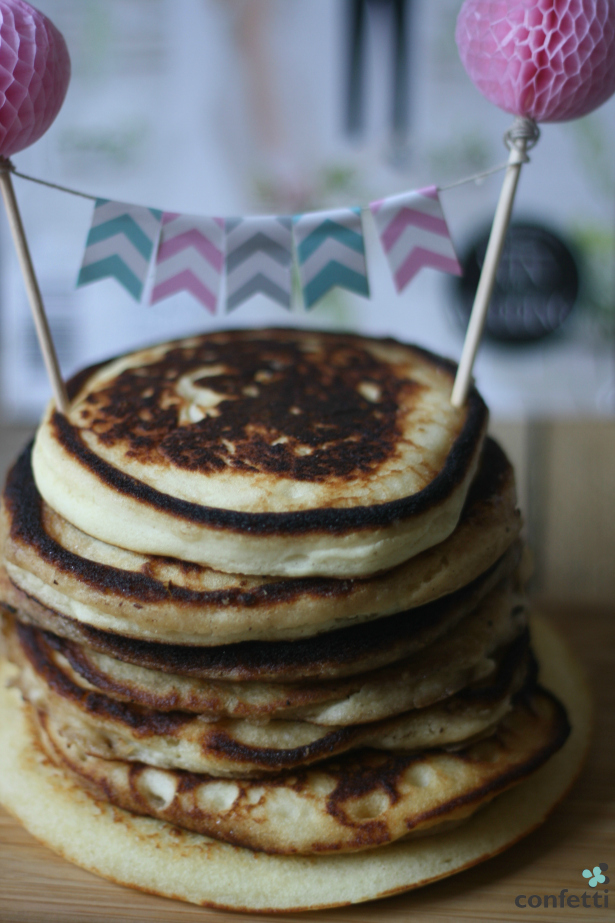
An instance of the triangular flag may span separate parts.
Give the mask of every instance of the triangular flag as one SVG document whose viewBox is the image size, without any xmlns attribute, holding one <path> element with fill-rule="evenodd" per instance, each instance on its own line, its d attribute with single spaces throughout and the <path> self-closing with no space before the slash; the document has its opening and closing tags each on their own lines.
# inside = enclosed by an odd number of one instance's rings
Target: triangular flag
<svg viewBox="0 0 615 923">
<path fill-rule="evenodd" d="M 298 260 L 300 278 L 306 307 L 310 308 L 331 289 L 337 286 L 368 297 L 369 291 L 361 213 L 360 208 L 346 208 L 294 216 L 293 227 Z"/>
<path fill-rule="evenodd" d="M 138 301 L 141 297 L 154 247 L 160 228 L 162 212 L 154 209 L 102 199 L 96 199 L 92 223 L 88 236 L 82 265 L 76 285 L 81 286 L 104 278 L 113 277 Z"/>
<path fill-rule="evenodd" d="M 291 303 L 291 287 L 292 249 L 291 218 L 284 216 L 255 216 L 244 218 L 226 218 L 226 311 L 230 312 L 255 295 L 261 293 L 289 310 Z"/>
<path fill-rule="evenodd" d="M 427 188 L 390 197 L 370 204 L 370 209 L 375 219 L 380 239 L 392 271 L 397 291 L 401 292 L 422 268 L 429 267 L 460 276 L 462 271 L 456 256 L 439 199 L 437 188 L 433 186 Z"/>
<path fill-rule="evenodd" d="M 154 282 L 150 300 L 152 304 L 181 291 L 188 291 L 211 313 L 215 315 L 224 263 L 224 219 L 194 216 L 165 212 L 162 217 L 162 225 L 156 258 Z"/>
</svg>

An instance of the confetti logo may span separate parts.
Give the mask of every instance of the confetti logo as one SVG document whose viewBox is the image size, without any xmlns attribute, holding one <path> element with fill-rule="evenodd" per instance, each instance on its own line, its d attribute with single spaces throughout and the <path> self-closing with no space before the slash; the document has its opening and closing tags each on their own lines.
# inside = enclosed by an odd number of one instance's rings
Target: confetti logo
<svg viewBox="0 0 615 923">
<path fill-rule="evenodd" d="M 584 878 L 589 879 L 588 883 L 590 887 L 594 888 L 601 884 L 605 884 L 609 882 L 609 878 L 604 873 L 608 870 L 608 865 L 605 863 L 601 863 L 591 870 L 587 868 L 583 870 L 582 874 Z"/>
<path fill-rule="evenodd" d="M 568 888 L 562 888 L 559 893 L 539 895 L 535 894 L 523 894 L 516 897 L 514 903 L 519 909 L 556 908 L 572 908 L 599 909 L 603 910 L 609 908 L 609 888 L 603 887 L 609 883 L 609 877 L 605 874 L 608 868 L 607 863 L 600 863 L 591 869 L 587 868 L 581 872 L 582 877 L 587 880 L 590 888 L 595 889 L 601 886 L 600 890 L 570 892 Z"/>
</svg>

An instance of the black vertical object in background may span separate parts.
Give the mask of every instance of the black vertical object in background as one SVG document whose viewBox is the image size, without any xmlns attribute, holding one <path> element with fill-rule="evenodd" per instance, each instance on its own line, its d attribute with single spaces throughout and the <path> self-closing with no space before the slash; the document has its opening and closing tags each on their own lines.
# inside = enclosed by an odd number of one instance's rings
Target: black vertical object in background
<svg viewBox="0 0 615 923">
<path fill-rule="evenodd" d="M 366 33 L 369 21 L 367 7 L 374 13 L 381 11 L 389 17 L 393 45 L 392 54 L 390 126 L 394 143 L 406 141 L 409 124 L 408 102 L 409 98 L 408 47 L 408 9 L 410 0 L 348 0 L 348 65 L 345 126 L 348 134 L 357 137 L 363 132 L 364 121 Z"/>
<path fill-rule="evenodd" d="M 405 140 L 408 132 L 408 113 L 409 91 L 407 16 L 409 0 L 393 0 L 393 14 L 394 20 L 393 33 L 394 47 L 393 66 L 394 70 L 393 79 L 393 90 L 392 127 L 395 137 L 400 140 Z"/>
<path fill-rule="evenodd" d="M 349 27 L 348 32 L 349 45 L 347 96 L 346 103 L 346 130 L 348 134 L 355 136 L 361 133 L 363 126 L 363 119 L 364 75 L 363 66 L 365 50 L 365 0 L 348 0 Z"/>
</svg>

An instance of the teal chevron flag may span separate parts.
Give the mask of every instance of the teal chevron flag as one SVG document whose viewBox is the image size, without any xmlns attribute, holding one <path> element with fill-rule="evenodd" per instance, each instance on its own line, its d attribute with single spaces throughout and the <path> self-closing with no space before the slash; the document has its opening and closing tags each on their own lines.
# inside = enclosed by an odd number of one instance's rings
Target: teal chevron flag
<svg viewBox="0 0 615 923">
<path fill-rule="evenodd" d="M 105 278 L 114 277 L 137 301 L 141 298 L 155 244 L 159 235 L 163 211 L 102 199 L 96 199 L 92 223 L 87 239 L 85 252 L 77 283 L 78 287 Z"/>
<path fill-rule="evenodd" d="M 369 290 L 361 212 L 360 208 L 346 208 L 332 211 L 312 213 L 295 216 L 293 220 L 293 228 L 301 283 L 306 307 L 310 308 L 335 286 L 369 297 Z"/>
</svg>

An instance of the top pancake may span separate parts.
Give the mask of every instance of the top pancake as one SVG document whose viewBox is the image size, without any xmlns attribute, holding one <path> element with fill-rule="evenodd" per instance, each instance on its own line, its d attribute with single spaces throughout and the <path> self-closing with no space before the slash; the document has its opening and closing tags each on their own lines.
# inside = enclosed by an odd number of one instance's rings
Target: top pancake
<svg viewBox="0 0 615 923">
<path fill-rule="evenodd" d="M 461 411 L 450 406 L 454 368 L 451 364 L 421 350 L 392 341 L 296 330 L 218 332 L 140 351 L 82 373 L 71 384 L 71 408 L 66 418 L 50 407 L 39 430 L 33 454 L 33 472 L 42 497 L 69 522 L 96 538 L 140 553 L 170 556 L 233 573 L 303 576 L 314 575 L 359 576 L 387 569 L 444 540 L 454 529 L 477 464 L 487 419 L 485 404 L 475 390 Z"/>
</svg>

